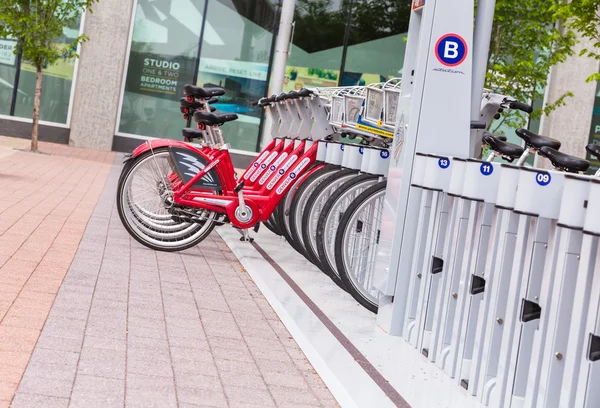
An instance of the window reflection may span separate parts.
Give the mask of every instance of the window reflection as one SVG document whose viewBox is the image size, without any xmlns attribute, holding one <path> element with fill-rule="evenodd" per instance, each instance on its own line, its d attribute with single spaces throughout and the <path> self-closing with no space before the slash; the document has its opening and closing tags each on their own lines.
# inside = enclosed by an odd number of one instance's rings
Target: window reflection
<svg viewBox="0 0 600 408">
<path fill-rule="evenodd" d="M 40 104 L 40 120 L 59 123 L 66 123 L 68 114 L 71 89 L 76 59 L 72 54 L 77 50 L 72 45 L 73 41 L 79 36 L 80 20 L 79 18 L 72 27 L 64 28 L 62 36 L 55 41 L 55 45 L 62 51 L 62 57 L 55 64 L 44 67 L 43 73 L 42 92 Z M 15 116 L 32 118 L 36 79 L 36 67 L 29 61 L 23 60 L 21 64 L 17 98 L 15 105 Z"/>
</svg>

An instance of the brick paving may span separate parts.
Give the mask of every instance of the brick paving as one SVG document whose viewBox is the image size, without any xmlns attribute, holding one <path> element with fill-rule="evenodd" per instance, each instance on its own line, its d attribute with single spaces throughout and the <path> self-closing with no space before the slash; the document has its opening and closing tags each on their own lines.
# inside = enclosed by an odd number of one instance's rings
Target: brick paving
<svg viewBox="0 0 600 408">
<path fill-rule="evenodd" d="M 120 163 L 111 153 L 87 151 L 43 144 L 42 149 L 53 154 L 44 155 L 16 152 L 0 158 L 0 186 L 5 193 L 0 201 L 0 386 L 0 407 L 207 407 L 336 407 L 337 403 L 261 293 L 218 235 L 214 233 L 200 245 L 179 253 L 155 252 L 140 245 L 130 237 L 121 225 L 114 202 Z"/>
</svg>

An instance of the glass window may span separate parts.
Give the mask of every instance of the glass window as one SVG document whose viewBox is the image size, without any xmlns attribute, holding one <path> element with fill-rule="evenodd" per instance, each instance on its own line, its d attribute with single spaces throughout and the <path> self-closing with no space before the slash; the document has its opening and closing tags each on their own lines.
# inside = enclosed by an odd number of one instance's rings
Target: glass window
<svg viewBox="0 0 600 408">
<path fill-rule="evenodd" d="M 595 99 L 594 100 L 594 104 L 592 117 L 589 135 L 589 139 L 588 143 L 592 143 L 600 145 L 600 81 L 597 86 Z M 593 174 L 597 171 L 600 166 L 600 162 L 595 158 L 588 153 L 586 157 L 591 163 L 590 169 L 588 170 L 587 174 Z"/>
<path fill-rule="evenodd" d="M 341 86 L 363 85 L 376 82 L 382 82 L 394 77 L 401 77 L 406 43 L 405 39 L 411 12 L 411 0 L 400 1 L 394 0 L 354 0 L 352 8 L 343 77 L 341 81 Z"/>
<path fill-rule="evenodd" d="M 14 91 L 14 85 L 16 70 L 17 57 L 13 52 L 16 46 L 16 41 L 9 39 L 0 39 L 0 114 L 9 115 Z"/>
<path fill-rule="evenodd" d="M 295 15 L 295 24 L 290 54 L 288 60 L 283 88 L 284 92 L 305 87 L 322 87 L 337 86 L 340 72 L 346 27 L 350 11 L 350 1 L 346 0 L 339 1 L 327 0 L 297 0 Z"/>
<path fill-rule="evenodd" d="M 269 63 L 273 39 L 272 30 L 276 22 L 276 5 L 267 1 L 248 0 L 235 2 L 228 0 L 209 0 L 197 79 L 197 86 L 216 86 L 224 88 L 226 92 L 214 106 L 221 112 L 232 112 L 238 114 L 239 120 L 223 124 L 224 139 L 235 149 L 250 151 L 256 151 L 258 142 L 259 130 L 263 109 L 251 105 L 265 95 Z"/>
<path fill-rule="evenodd" d="M 183 95 L 184 84 L 193 83 L 204 9 L 204 0 L 139 0 L 136 11 L 135 20 L 119 128 L 119 132 L 155 137 L 164 137 L 182 140 L 181 129 L 186 126 L 179 109 L 178 101 Z"/>
<path fill-rule="evenodd" d="M 71 56 L 72 52 L 71 47 L 73 40 L 79 36 L 80 28 L 80 18 L 72 27 L 63 29 L 63 35 L 56 42 L 58 46 L 63 52 L 63 58 L 59 59 L 55 64 L 44 67 L 40 108 L 40 120 L 59 123 L 67 123 L 67 118 L 74 70 L 76 59 Z M 31 118 L 33 111 L 33 102 L 35 93 L 36 75 L 36 69 L 29 61 L 23 60 L 21 64 L 17 98 L 15 105 L 15 116 Z"/>
</svg>

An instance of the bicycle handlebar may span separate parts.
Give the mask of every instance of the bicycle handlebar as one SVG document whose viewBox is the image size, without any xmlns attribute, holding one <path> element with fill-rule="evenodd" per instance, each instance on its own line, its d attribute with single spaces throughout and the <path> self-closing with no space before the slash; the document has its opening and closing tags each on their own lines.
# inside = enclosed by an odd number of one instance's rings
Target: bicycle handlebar
<svg viewBox="0 0 600 408">
<path fill-rule="evenodd" d="M 519 102 L 520 101 L 510 101 L 508 105 L 511 109 L 514 109 L 522 111 L 526 113 L 531 114 L 533 111 L 533 107 L 527 104 Z"/>
</svg>

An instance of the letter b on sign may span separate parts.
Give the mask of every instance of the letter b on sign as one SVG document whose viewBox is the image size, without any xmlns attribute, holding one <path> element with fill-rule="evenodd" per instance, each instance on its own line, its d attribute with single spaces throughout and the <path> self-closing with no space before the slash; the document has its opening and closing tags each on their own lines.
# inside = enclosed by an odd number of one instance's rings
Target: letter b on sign
<svg viewBox="0 0 600 408">
<path fill-rule="evenodd" d="M 454 67 L 463 63 L 467 56 L 468 52 L 468 46 L 465 40 L 457 34 L 446 34 L 438 40 L 435 46 L 435 55 L 439 62 L 444 65 L 450 67 Z"/>
<path fill-rule="evenodd" d="M 447 59 L 456 59 L 458 56 L 458 51 L 457 51 L 459 46 L 458 43 L 450 41 L 446 41 L 445 43 L 444 58 Z"/>
</svg>

